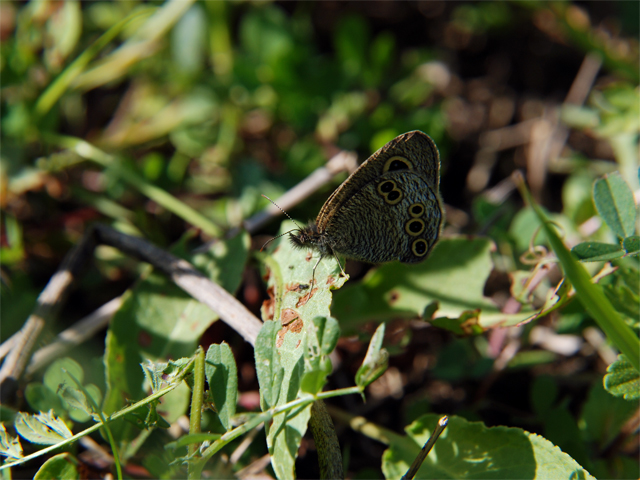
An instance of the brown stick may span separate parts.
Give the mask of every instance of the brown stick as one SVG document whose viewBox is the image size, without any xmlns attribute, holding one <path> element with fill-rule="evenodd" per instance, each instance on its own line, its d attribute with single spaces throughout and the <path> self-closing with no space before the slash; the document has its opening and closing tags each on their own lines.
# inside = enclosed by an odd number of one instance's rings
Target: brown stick
<svg viewBox="0 0 640 480">
<path fill-rule="evenodd" d="M 17 383 L 31 357 L 31 353 L 46 323 L 50 322 L 64 302 L 72 284 L 93 252 L 95 240 L 91 232 L 87 232 L 79 244 L 67 254 L 59 270 L 55 273 L 37 299 L 36 307 L 16 336 L 15 341 L 0 370 L 0 399 L 3 404 L 13 397 L 17 388 Z"/>
<path fill-rule="evenodd" d="M 38 338 L 46 324 L 52 321 L 82 269 L 88 262 L 97 243 L 109 245 L 150 264 L 167 274 L 178 286 L 218 314 L 220 318 L 237 331 L 246 340 L 253 345 L 262 324 L 249 310 L 221 287 L 207 278 L 188 262 L 177 257 L 157 247 L 143 239 L 129 236 L 103 225 L 97 224 L 85 234 L 81 242 L 68 253 L 60 268 L 49 282 L 38 298 L 37 306 L 22 328 L 13 338 L 11 348 L 0 370 L 1 403 L 7 403 L 14 396 L 18 381 L 22 376 Z"/>
</svg>

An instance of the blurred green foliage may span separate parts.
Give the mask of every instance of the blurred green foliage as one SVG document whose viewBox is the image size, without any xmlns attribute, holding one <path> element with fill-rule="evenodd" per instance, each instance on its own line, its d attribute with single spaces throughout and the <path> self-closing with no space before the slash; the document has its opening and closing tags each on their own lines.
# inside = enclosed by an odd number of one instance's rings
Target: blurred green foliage
<svg viewBox="0 0 640 480">
<path fill-rule="evenodd" d="M 3 341 L 19 329 L 56 266 L 94 220 L 168 247 L 180 239 L 180 251 L 235 292 L 239 285 L 255 312 L 259 309 L 263 287 L 254 266 L 269 257 L 257 255 L 247 264 L 246 238 L 220 242 L 202 257 L 188 254 L 194 226 L 205 232 L 203 239 L 220 236 L 268 205 L 262 194 L 275 198 L 308 176 L 341 149 L 357 150 L 362 159 L 402 132 L 421 129 L 437 141 L 443 161 L 443 196 L 449 207 L 446 234 L 439 255 L 408 274 L 396 263 L 375 270 L 339 293 L 331 311 L 354 338 L 341 340 L 338 347 L 352 378 L 365 355 L 371 317 L 388 320 L 386 343 L 392 373 L 370 387 L 401 382 L 400 392 L 382 394 L 373 402 L 414 422 L 413 430 L 427 428 L 421 415 L 437 410 L 497 423 L 517 425 L 544 434 L 594 475 L 622 479 L 638 465 L 625 446 L 625 429 L 638 388 L 638 374 L 623 356 L 611 364 L 611 348 L 583 340 L 595 324 L 557 272 L 548 273 L 548 240 L 532 210 L 501 190 L 514 170 L 525 168 L 535 180 L 534 133 L 484 157 L 488 134 L 552 121 L 555 114 L 570 131 L 564 150 L 544 166 L 546 178 L 536 192 L 568 245 L 614 246 L 585 268 L 598 277 L 607 298 L 636 334 L 639 324 L 637 216 L 638 164 L 640 117 L 637 2 L 446 2 L 337 4 L 320 2 L 88 2 L 0 2 L 0 107 L 1 307 Z M 96 262 L 56 325 L 49 325 L 42 342 L 122 291 L 143 273 L 107 334 L 107 354 L 103 337 L 71 353 L 90 379 L 92 398 L 106 397 L 110 411 L 144 395 L 140 356 L 188 356 L 213 318 L 184 298 L 177 300 L 159 278 L 112 249 L 97 249 Z M 163 450 L 170 437 L 163 431 L 138 430 L 163 411 L 172 422 L 187 410 L 188 391 L 184 384 L 128 424 L 114 429 L 125 460 L 141 461 L 152 475 L 169 479 L 186 473 L 171 462 L 181 453 Z M 32 411 L 53 409 L 57 415 L 83 422 L 89 415 L 72 411 L 54 385 L 57 363 L 23 390 Z M 612 209 L 625 218 L 622 236 L 594 199 L 594 181 L 616 170 L 625 186 L 625 207 Z M 586 53 L 602 62 L 601 72 L 583 104 L 561 103 Z M 352 455 L 351 477 L 371 477 L 400 467 L 390 461 L 372 471 L 371 453 L 348 437 L 344 449 Z M 213 473 L 228 476 L 266 453 L 264 432 L 233 465 L 214 461 Z M 252 355 L 238 359 L 239 405 L 251 405 L 242 395 L 256 386 Z M 297 218 L 313 218 L 342 175 L 290 213 Z M 536 341 L 537 321 L 508 330 L 489 329 L 506 318 L 509 325 L 535 319 L 554 330 L 548 343 Z M 208 411 L 203 426 L 222 433 L 236 420 Z M 425 342 L 422 323 L 404 319 L 438 317 Z M 548 346 L 569 338 L 579 347 L 568 353 Z M 475 167 L 488 173 L 480 189 L 471 188 Z M 476 245 L 482 245 L 482 255 L 460 255 Z M 61 469 L 68 460 L 56 457 L 48 468 Z M 407 438 L 390 441 L 389 457 Z M 385 399 L 399 396 L 411 393 L 390 408 Z M 300 440 L 298 435 L 287 460 L 294 461 Z M 230 456 L 241 440 L 233 441 L 223 451 Z M 176 310 L 194 317 L 184 324 Z M 476 335 L 454 339 L 449 331 Z M 3 420 L 16 412 L 3 405 Z M 243 348 L 227 338 L 235 355 Z M 401 302 L 390 290 L 400 284 Z M 402 335 L 394 334 L 393 322 L 400 322 Z M 601 389 L 606 361 L 611 365 Z M 383 414 L 376 421 L 396 421 Z"/>
</svg>

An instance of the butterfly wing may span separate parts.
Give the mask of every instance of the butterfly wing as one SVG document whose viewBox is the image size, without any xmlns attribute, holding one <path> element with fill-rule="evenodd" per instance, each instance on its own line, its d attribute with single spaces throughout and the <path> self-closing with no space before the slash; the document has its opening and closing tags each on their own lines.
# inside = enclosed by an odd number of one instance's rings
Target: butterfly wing
<svg viewBox="0 0 640 480">
<path fill-rule="evenodd" d="M 442 203 L 439 193 L 439 173 L 440 163 L 438 151 L 430 137 L 420 131 L 413 131 L 399 136 L 376 152 L 333 193 L 321 210 L 316 221 L 318 231 L 329 243 L 332 250 L 351 258 L 373 263 L 379 263 L 396 260 L 408 263 L 415 263 L 424 260 L 436 241 L 440 231 L 443 214 Z"/>
<path fill-rule="evenodd" d="M 325 231 L 334 216 L 349 199 L 366 185 L 376 180 L 395 167 L 395 171 L 407 169 L 407 167 L 423 178 L 429 187 L 436 192 L 439 192 L 439 181 L 440 159 L 436 145 L 429 136 L 419 131 L 412 131 L 399 136 L 389 142 L 369 157 L 331 196 L 325 203 L 316 220 L 319 232 Z M 405 159 L 408 163 L 397 162 L 393 162 L 394 157 Z"/>
<path fill-rule="evenodd" d="M 327 224 L 325 236 L 331 240 L 331 249 L 350 258 L 372 263 L 381 263 L 397 260 L 407 263 L 416 263 L 425 259 L 438 238 L 442 221 L 442 211 L 440 198 L 421 176 L 411 171 L 388 172 L 351 195 L 331 217 L 331 222 Z"/>
</svg>

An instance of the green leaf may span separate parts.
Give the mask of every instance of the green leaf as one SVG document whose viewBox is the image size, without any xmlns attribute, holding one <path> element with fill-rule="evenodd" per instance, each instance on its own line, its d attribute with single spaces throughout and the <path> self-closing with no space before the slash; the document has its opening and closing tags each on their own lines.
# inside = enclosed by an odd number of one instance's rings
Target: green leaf
<svg viewBox="0 0 640 480">
<path fill-rule="evenodd" d="M 23 451 L 18 437 L 11 437 L 6 431 L 4 424 L 0 423 L 0 454 L 10 459 L 20 460 L 23 456 Z"/>
<path fill-rule="evenodd" d="M 223 343 L 219 345 L 213 344 L 208 349 L 205 359 L 205 372 L 209 388 L 209 393 L 215 406 L 219 419 L 227 431 L 232 428 L 231 418 L 235 415 L 238 391 L 237 367 L 231 349 L 227 343 Z"/>
<path fill-rule="evenodd" d="M 273 253 L 264 259 L 269 272 L 268 287 L 273 294 L 272 301 L 263 307 L 264 326 L 260 333 L 269 328 L 268 342 L 261 346 L 262 353 L 258 356 L 258 346 L 256 342 L 256 367 L 268 369 L 278 363 L 284 371 L 278 392 L 268 384 L 274 377 L 260 383 L 261 388 L 267 383 L 266 397 L 270 398 L 270 402 L 262 405 L 263 410 L 268 406 L 281 405 L 299 398 L 303 378 L 308 371 L 320 372 L 305 379 L 305 388 L 315 390 L 321 385 L 328 370 L 328 363 L 315 355 L 309 355 L 309 347 L 325 351 L 334 344 L 336 326 L 329 319 L 332 296 L 331 290 L 340 287 L 347 279 L 340 277 L 340 269 L 334 257 L 322 258 L 313 274 L 319 255 L 303 249 L 296 249 L 286 237 L 275 242 Z M 272 458 L 272 465 L 278 478 L 295 478 L 295 461 L 302 437 L 306 431 L 311 408 L 310 404 L 304 407 L 292 410 L 275 417 L 271 425 L 267 425 L 267 442 Z M 291 222 L 284 222 L 280 231 L 285 232 L 296 227 Z M 322 339 L 319 338 L 319 327 L 323 327 Z M 260 366 L 267 359 L 270 365 Z M 310 286 L 313 277 L 316 283 Z"/>
<path fill-rule="evenodd" d="M 68 480 L 76 480 L 81 478 L 77 467 L 78 463 L 77 459 L 72 455 L 68 453 L 61 453 L 50 458 L 43 464 L 33 478 L 36 480 L 47 480 L 51 479 Z"/>
<path fill-rule="evenodd" d="M 62 384 L 59 388 L 58 393 L 62 399 L 64 399 L 71 410 L 75 409 L 85 414 L 85 418 L 91 415 L 92 411 L 91 405 L 83 392 L 76 387 L 69 386 L 68 384 Z"/>
<path fill-rule="evenodd" d="M 627 255 L 634 256 L 640 255 L 640 236 L 631 236 L 623 239 L 623 246 Z"/>
<path fill-rule="evenodd" d="M 59 387 L 58 395 L 65 400 L 69 408 L 70 416 L 75 420 L 81 422 L 87 421 L 95 412 L 92 404 L 87 397 L 87 395 L 91 396 L 95 405 L 100 405 L 102 397 L 100 391 L 97 386 L 90 384 L 83 387 L 84 391 L 80 390 L 75 384 L 64 383 Z"/>
<path fill-rule="evenodd" d="M 594 184 L 593 196 L 595 205 L 598 212 L 608 226 L 618 237 L 623 238 L 631 236 L 635 233 L 635 225 L 636 209 L 632 192 L 627 184 L 618 173 L 614 173 L 597 180 Z"/>
<path fill-rule="evenodd" d="M 57 395 L 73 420 L 80 422 L 85 422 L 91 418 L 93 410 L 84 393 L 78 387 L 76 380 L 81 383 L 84 378 L 84 374 L 82 366 L 73 359 L 66 357 L 55 361 L 46 371 L 43 379 L 46 387 Z M 94 385 L 88 385 L 84 387 L 87 392 L 93 399 L 96 404 L 100 406 L 102 399 L 102 395 L 99 389 Z M 47 395 L 42 389 L 38 389 L 37 393 Z M 46 409 L 55 408 L 55 404 L 49 404 Z M 42 404 L 42 400 L 38 403 Z"/>
<path fill-rule="evenodd" d="M 571 478 L 593 479 L 593 477 L 569 456 L 544 438 L 517 428 L 497 427 L 488 428 L 479 422 L 468 422 L 462 417 L 449 417 L 448 427 L 438 440 L 433 450 L 427 457 L 415 478 L 420 479 L 459 478 L 481 478 L 502 479 L 523 478 L 532 479 Z M 407 472 L 413 460 L 429 437 L 439 419 L 439 415 L 429 414 L 421 417 L 405 429 L 407 436 L 399 441 L 393 438 L 390 447 L 384 452 L 382 468 L 386 478 L 399 478 Z"/>
<path fill-rule="evenodd" d="M 62 420 L 54 416 L 53 412 L 51 409 L 49 412 L 32 415 L 22 412 L 18 412 L 15 422 L 16 431 L 25 439 L 32 443 L 47 445 L 53 445 L 71 437 L 73 434 Z"/>
<path fill-rule="evenodd" d="M 578 260 L 586 262 L 606 261 L 622 257 L 625 253 L 620 245 L 602 243 L 600 242 L 583 242 L 573 247 L 571 251 Z"/>
<path fill-rule="evenodd" d="M 619 355 L 617 360 L 607 367 L 607 373 L 604 378 L 604 386 L 609 393 L 615 396 L 623 396 L 625 400 L 637 400 L 640 396 L 640 374 L 628 360 L 625 355 Z"/>
<path fill-rule="evenodd" d="M 348 334 L 356 332 L 361 323 L 371 320 L 382 321 L 400 317 L 410 318 L 421 316 L 435 324 L 456 332 L 477 333 L 495 325 L 508 326 L 518 324 L 534 313 L 529 309 L 513 315 L 502 313 L 490 299 L 484 296 L 485 283 L 494 267 L 491 255 L 493 244 L 489 238 L 477 238 L 462 237 L 440 239 L 427 260 L 417 265 L 407 265 L 396 262 L 385 264 L 371 271 L 362 282 L 336 292 L 332 313 L 340 322 L 341 329 Z"/>
<path fill-rule="evenodd" d="M 268 321 L 264 324 L 257 337 L 254 348 L 255 352 L 256 372 L 260 388 L 260 397 L 262 410 L 264 411 L 271 408 L 277 404 L 284 374 L 284 370 L 280 362 L 280 356 L 275 348 L 276 342 L 276 338 L 279 328 L 276 322 Z"/>
<path fill-rule="evenodd" d="M 384 339 L 385 328 L 385 324 L 381 323 L 377 328 L 372 337 L 366 354 L 362 364 L 356 374 L 355 381 L 357 385 L 363 388 L 370 384 L 382 375 L 388 366 L 388 354 L 386 350 L 381 347 Z"/>
<path fill-rule="evenodd" d="M 81 365 L 73 359 L 66 357 L 54 361 L 47 369 L 43 378 L 43 382 L 48 388 L 54 392 L 57 392 L 61 384 L 66 383 L 75 388 L 75 384 L 70 375 L 71 375 L 79 381 L 82 382 L 84 378 L 84 372 Z"/>
</svg>

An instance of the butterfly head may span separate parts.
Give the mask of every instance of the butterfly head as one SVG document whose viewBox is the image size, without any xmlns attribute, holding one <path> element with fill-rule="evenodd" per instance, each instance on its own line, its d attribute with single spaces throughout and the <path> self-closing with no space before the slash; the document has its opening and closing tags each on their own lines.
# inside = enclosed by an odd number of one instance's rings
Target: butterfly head
<svg viewBox="0 0 640 480">
<path fill-rule="evenodd" d="M 307 226 L 293 231 L 289 235 L 290 240 L 294 247 L 301 248 L 315 248 L 318 244 L 320 235 L 317 230 L 317 227 L 315 223 L 312 223 Z"/>
<path fill-rule="evenodd" d="M 309 248 L 317 250 L 324 256 L 330 255 L 332 254 L 332 250 L 329 244 L 329 240 L 326 234 L 319 232 L 316 223 L 312 223 L 307 226 L 296 230 L 289 234 L 290 240 L 294 247 L 299 248 Z"/>
</svg>

